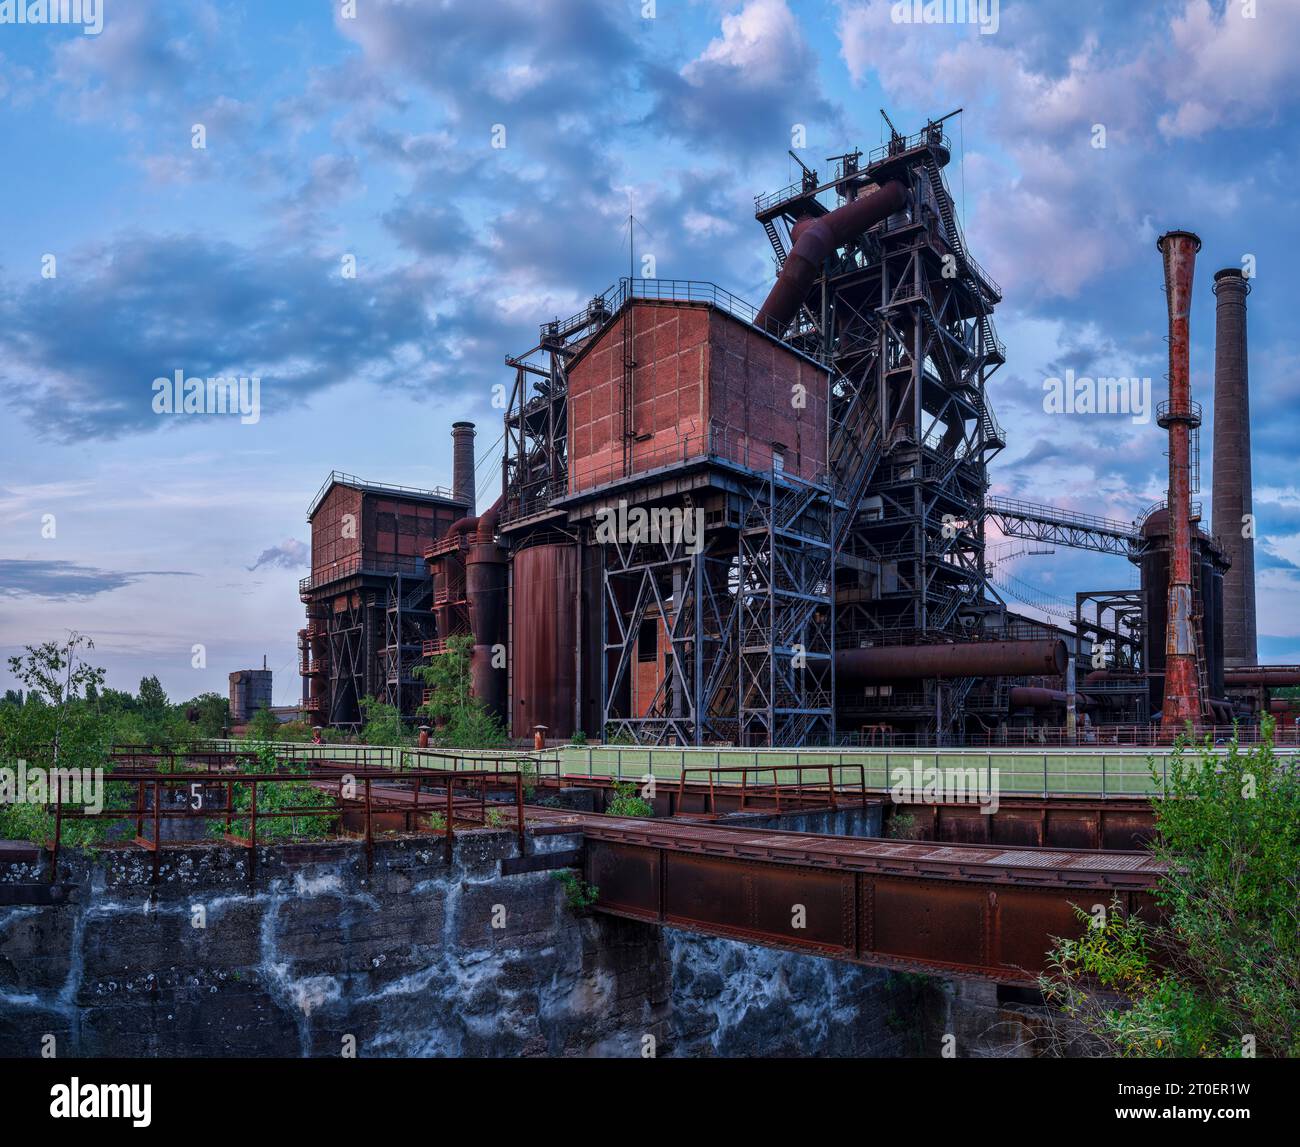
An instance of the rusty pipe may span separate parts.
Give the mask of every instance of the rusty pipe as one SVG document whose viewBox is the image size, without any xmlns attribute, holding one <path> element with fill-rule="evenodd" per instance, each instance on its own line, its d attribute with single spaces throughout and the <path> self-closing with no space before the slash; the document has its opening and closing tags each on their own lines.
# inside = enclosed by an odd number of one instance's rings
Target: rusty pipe
<svg viewBox="0 0 1300 1147">
<path fill-rule="evenodd" d="M 836 673 L 845 678 L 864 682 L 959 677 L 1060 675 L 1066 671 L 1067 653 L 1064 641 L 1057 639 L 1019 641 L 952 643 L 911 646 L 880 646 L 857 649 L 843 649 L 836 652 Z"/>
<path fill-rule="evenodd" d="M 1008 705 L 1010 709 L 1025 708 L 1043 709 L 1056 707 L 1063 708 L 1067 705 L 1069 698 L 1065 691 L 1034 687 L 1012 687 L 1008 696 Z M 1093 698 L 1076 692 L 1075 697 L 1076 707 L 1081 709 L 1097 707 L 1097 701 Z"/>
<path fill-rule="evenodd" d="M 1169 339 L 1169 397 L 1166 411 L 1158 421 L 1168 430 L 1170 561 L 1166 639 L 1165 694 L 1162 709 L 1162 727 L 1168 731 L 1180 731 L 1188 721 L 1195 726 L 1201 717 L 1200 688 L 1195 639 L 1192 594 L 1192 537 L 1190 521 L 1191 488 L 1190 467 L 1191 432 L 1200 423 L 1191 402 L 1189 354 L 1190 330 L 1190 308 L 1196 256 L 1202 243 L 1194 233 L 1173 230 L 1162 235 L 1156 244 L 1162 255 L 1167 299 Z"/>
<path fill-rule="evenodd" d="M 496 543 L 495 537 L 502 499 L 498 500 L 476 521 L 474 542 L 466 559 L 466 593 L 474 645 L 471 658 L 471 692 L 499 719 L 505 716 L 506 678 L 505 667 L 493 665 L 496 649 L 505 645 L 505 598 L 507 567 L 505 554 Z"/>
<path fill-rule="evenodd" d="M 821 272 L 824 260 L 836 249 L 901 208 L 908 198 L 905 186 L 897 180 L 891 180 L 881 185 L 870 185 L 862 190 L 854 200 L 814 220 L 800 220 L 792 230 L 793 246 L 774 284 L 756 316 L 755 325 L 778 335 L 789 325 Z"/>
<path fill-rule="evenodd" d="M 1300 666 L 1231 666 L 1225 668 L 1225 680 L 1228 686 L 1235 687 L 1243 686 L 1266 687 L 1289 687 L 1300 686 Z"/>
</svg>

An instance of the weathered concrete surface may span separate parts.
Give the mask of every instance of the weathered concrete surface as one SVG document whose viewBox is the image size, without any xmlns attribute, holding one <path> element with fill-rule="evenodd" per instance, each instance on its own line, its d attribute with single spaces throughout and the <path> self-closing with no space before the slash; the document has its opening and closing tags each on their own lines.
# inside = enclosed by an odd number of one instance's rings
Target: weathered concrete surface
<svg viewBox="0 0 1300 1147">
<path fill-rule="evenodd" d="M 879 1055 L 940 1054 L 932 1018 L 946 1023 L 963 1010 L 933 1006 L 933 982 L 603 916 L 575 917 L 552 871 L 500 876 L 500 861 L 516 854 L 514 834 L 488 831 L 462 834 L 449 870 L 439 842 L 412 838 L 376 842 L 374 871 L 367 874 L 363 848 L 355 841 L 260 848 L 255 880 L 249 882 L 244 849 L 208 845 L 167 849 L 154 886 L 149 854 L 134 849 L 65 854 L 53 897 L 45 861 L 34 850 L 0 855 L 0 1056 L 36 1056 L 50 1035 L 60 1056 L 338 1056 L 354 1045 L 357 1056 L 618 1056 Z M 579 843 L 572 835 L 530 840 L 530 852 L 565 852 Z"/>
<path fill-rule="evenodd" d="M 905 978 L 883 971 L 826 959 L 668 929 L 664 931 L 672 969 L 672 1033 L 675 1044 L 691 1049 L 692 1054 L 726 1057 L 909 1056 L 920 1051 L 925 996 L 917 978 Z"/>
<path fill-rule="evenodd" d="M 257 878 L 250 886 L 242 850 L 210 846 L 166 851 L 157 887 L 150 883 L 150 857 L 142 852 L 106 850 L 93 856 L 67 855 L 61 874 L 72 894 L 64 906 L 17 905 L 0 908 L 0 1055 L 36 1055 L 43 1035 L 54 1034 L 61 1055 L 177 1056 L 339 1055 L 352 1036 L 359 1055 L 473 1056 L 639 1054 L 641 1034 L 664 1037 L 669 983 L 658 929 L 615 920 L 574 918 L 551 871 L 499 878 L 497 861 L 515 850 L 512 834 L 487 832 L 462 835 L 449 871 L 435 841 L 397 840 L 377 843 L 374 873 L 366 874 L 362 849 L 354 842 L 260 849 Z M 3 871 L 6 884 L 19 885 L 41 878 L 33 866 L 10 865 Z M 574 838 L 550 837 L 546 849 L 573 848 Z"/>
</svg>

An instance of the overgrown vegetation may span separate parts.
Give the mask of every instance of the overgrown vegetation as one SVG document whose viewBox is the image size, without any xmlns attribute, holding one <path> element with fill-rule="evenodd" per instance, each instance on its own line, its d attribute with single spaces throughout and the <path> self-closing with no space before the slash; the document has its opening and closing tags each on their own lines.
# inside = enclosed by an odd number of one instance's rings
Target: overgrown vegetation
<svg viewBox="0 0 1300 1147">
<path fill-rule="evenodd" d="M 110 750 L 114 745 L 139 745 L 174 750 L 222 734 L 229 724 L 228 700 L 211 692 L 173 704 L 156 676 L 143 677 L 136 694 L 103 686 L 105 672 L 88 661 L 94 642 L 72 631 L 65 639 L 27 647 L 22 654 L 8 658 L 9 669 L 25 688 L 8 690 L 0 701 L 0 764 L 15 770 L 24 761 L 29 775 L 43 772 L 47 789 L 51 768 L 84 770 L 111 769 Z M 54 815 L 42 804 L 18 801 L 0 804 L 0 839 L 50 840 L 54 834 Z M 277 771 L 271 740 L 309 740 L 311 733 L 305 725 L 279 726 L 269 709 L 256 712 L 251 731 L 263 734 L 249 743 L 258 751 L 259 764 L 251 770 L 266 775 Z M 303 782 L 259 785 L 259 810 L 331 805 L 335 799 Z M 64 819 L 61 841 L 70 846 L 92 845 L 123 836 L 130 818 L 115 820 Z M 335 818 L 326 815 L 259 821 L 258 834 L 263 838 L 318 836 L 329 830 Z M 120 783 L 106 786 L 106 811 L 135 809 L 135 785 Z M 235 808 L 245 813 L 251 805 L 251 785 L 237 785 Z M 226 830 L 223 819 L 208 826 L 218 834 Z M 237 833 L 247 833 L 247 816 L 233 828 Z"/>
<path fill-rule="evenodd" d="M 420 707 L 420 713 L 430 718 L 433 728 L 430 743 L 439 747 L 466 749 L 504 749 L 510 743 L 501 723 L 471 691 L 472 637 L 462 635 L 449 638 L 447 651 L 432 657 L 428 665 L 414 667 L 414 672 L 431 691 L 430 700 Z"/>
<path fill-rule="evenodd" d="M 291 809 L 336 809 L 339 801 L 334 794 L 317 789 L 310 781 L 277 781 L 257 784 L 257 841 L 316 839 L 329 835 L 337 826 L 338 814 L 331 812 L 320 814 L 296 814 Z M 290 776 L 307 772 L 307 763 L 279 760 L 271 741 L 253 743 L 250 747 L 256 754 L 256 762 L 246 767 L 244 773 L 262 776 Z M 247 814 L 251 811 L 254 785 L 236 783 L 233 787 L 232 804 L 236 814 L 229 831 L 235 836 L 248 837 L 251 831 L 251 821 Z M 219 838 L 227 832 L 225 819 L 214 819 L 208 822 L 208 835 Z M 288 815 L 263 818 L 263 814 L 284 813 Z"/>
<path fill-rule="evenodd" d="M 1094 914 L 1080 905 L 1080 918 L 1089 924 L 1080 940 L 1061 939 L 1049 957 L 1049 971 L 1040 982 L 1045 995 L 1104 1055 L 1227 1058 L 1244 1056 L 1293 1057 L 1300 1053 L 1300 780 L 1293 765 L 1279 759 L 1272 749 L 1272 722 L 1265 722 L 1265 741 L 1253 747 L 1231 743 L 1223 756 L 1216 756 L 1208 746 L 1179 745 L 1169 759 L 1167 789 L 1155 803 L 1157 838 L 1153 852 L 1169 866 L 1155 893 L 1163 916 L 1158 922 L 1125 915 L 1117 902 Z"/>
<path fill-rule="evenodd" d="M 574 871 L 569 869 L 563 869 L 556 872 L 556 879 L 563 885 L 569 907 L 576 912 L 585 914 L 599 899 L 599 888 L 588 883 Z"/>
<path fill-rule="evenodd" d="M 888 838 L 903 840 L 917 840 L 917 822 L 914 814 L 906 812 L 892 814 L 888 821 L 886 833 Z"/>
<path fill-rule="evenodd" d="M 614 781 L 612 785 L 613 795 L 606 808 L 606 816 L 651 817 L 655 814 L 651 803 L 640 796 L 635 783 Z"/>
<path fill-rule="evenodd" d="M 360 701 L 363 723 L 360 733 L 360 743 L 378 746 L 404 746 L 414 744 L 415 737 L 403 722 L 398 707 L 389 703 L 380 701 L 371 695 Z"/>
</svg>

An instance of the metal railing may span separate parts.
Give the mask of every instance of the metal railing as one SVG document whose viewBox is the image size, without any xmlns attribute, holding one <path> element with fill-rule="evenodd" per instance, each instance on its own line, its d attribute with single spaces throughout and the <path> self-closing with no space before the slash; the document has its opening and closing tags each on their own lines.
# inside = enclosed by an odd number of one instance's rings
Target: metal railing
<svg viewBox="0 0 1300 1147">
<path fill-rule="evenodd" d="M 860 765 L 848 767 L 851 773 L 856 766 L 858 778 L 856 786 L 843 783 L 843 770 L 832 763 L 794 766 L 775 764 L 682 767 L 679 779 L 677 808 L 681 810 L 686 794 L 686 785 L 690 776 L 704 774 L 709 782 L 706 815 L 715 816 L 717 789 L 723 785 L 733 790 L 739 789 L 739 812 L 749 811 L 748 801 L 759 799 L 773 799 L 777 813 L 811 807 L 819 807 L 822 800 L 834 812 L 841 806 L 841 796 L 856 797 L 856 803 L 863 808 L 867 807 L 868 799 L 865 769 Z M 826 776 L 825 782 L 803 780 L 806 772 Z M 751 774 L 761 777 L 771 773 L 771 782 L 750 782 Z M 724 782 L 721 777 L 740 774 L 739 782 Z M 794 773 L 794 781 L 782 780 L 782 774 Z"/>
<path fill-rule="evenodd" d="M 336 483 L 378 493 L 388 493 L 399 497 L 410 496 L 456 500 L 455 492 L 445 487 L 419 488 L 383 483 L 369 482 L 349 473 L 332 470 L 312 500 L 308 512 L 308 521 L 331 486 Z"/>
<path fill-rule="evenodd" d="M 164 844 L 162 823 L 172 821 L 219 821 L 224 827 L 219 840 L 248 849 L 248 878 L 256 873 L 259 822 L 321 817 L 340 823 L 351 812 L 361 814 L 368 872 L 373 869 L 375 813 L 403 813 L 407 832 L 442 835 L 446 863 L 452 862 L 456 824 L 464 828 L 498 827 L 491 818 L 510 808 L 521 856 L 525 849 L 524 774 L 519 770 L 355 769 L 310 765 L 298 772 L 250 773 L 231 767 L 196 767 L 172 772 L 131 766 L 104 773 L 102 784 L 134 787 L 136 800 L 128 807 L 105 808 L 97 812 L 64 803 L 62 786 L 55 783 L 48 808 L 54 815 L 53 838 L 45 844 L 51 853 L 50 882 L 56 881 L 64 824 L 69 821 L 115 821 L 134 825 L 135 836 L 129 843 L 153 853 L 153 878 L 157 881 Z M 332 804 L 267 807 L 258 797 L 269 786 L 292 784 L 336 793 Z M 225 801 L 207 806 L 207 793 L 224 790 Z M 489 790 L 512 792 L 512 800 L 489 799 Z M 421 816 L 441 818 L 442 824 L 420 822 Z M 178 785 L 181 801 L 166 799 Z M 176 847 L 194 845 L 193 840 L 177 840 Z"/>
<path fill-rule="evenodd" d="M 422 577 L 427 573 L 425 558 L 421 556 L 356 554 L 321 568 L 299 582 L 300 595 L 320 587 L 356 574 L 371 573 L 385 576 L 399 573 Z"/>
</svg>

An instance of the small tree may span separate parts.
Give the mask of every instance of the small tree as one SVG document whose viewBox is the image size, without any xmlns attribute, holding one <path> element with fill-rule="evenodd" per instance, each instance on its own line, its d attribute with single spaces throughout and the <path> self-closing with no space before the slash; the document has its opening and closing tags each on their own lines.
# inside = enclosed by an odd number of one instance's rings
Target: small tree
<svg viewBox="0 0 1300 1147">
<path fill-rule="evenodd" d="M 84 659 L 83 653 L 94 648 L 93 639 L 70 630 L 65 642 L 49 641 L 35 647 L 26 645 L 24 654 L 7 658 L 10 672 L 20 681 L 55 709 L 53 728 L 53 764 L 57 766 L 70 703 L 82 696 L 88 688 L 97 688 L 103 684 L 105 670 L 92 666 Z"/>
<path fill-rule="evenodd" d="M 414 672 L 430 689 L 430 700 L 421 706 L 419 711 L 432 719 L 436 729 L 434 739 L 439 745 L 456 748 L 500 748 L 508 744 L 505 732 L 498 720 L 472 692 L 472 672 L 473 641 L 469 636 L 459 635 L 449 638 L 447 651 L 433 657 L 429 665 L 416 666 Z"/>
<path fill-rule="evenodd" d="M 361 730 L 361 741 L 365 744 L 381 746 L 399 746 L 410 743 L 411 737 L 402 720 L 399 709 L 393 704 L 380 701 L 372 696 L 367 696 L 361 703 L 364 724 Z"/>
<path fill-rule="evenodd" d="M 268 707 L 260 706 L 253 714 L 248 724 L 247 735 L 249 739 L 261 742 L 270 742 L 276 739 L 279 723 L 274 714 Z"/>
</svg>

